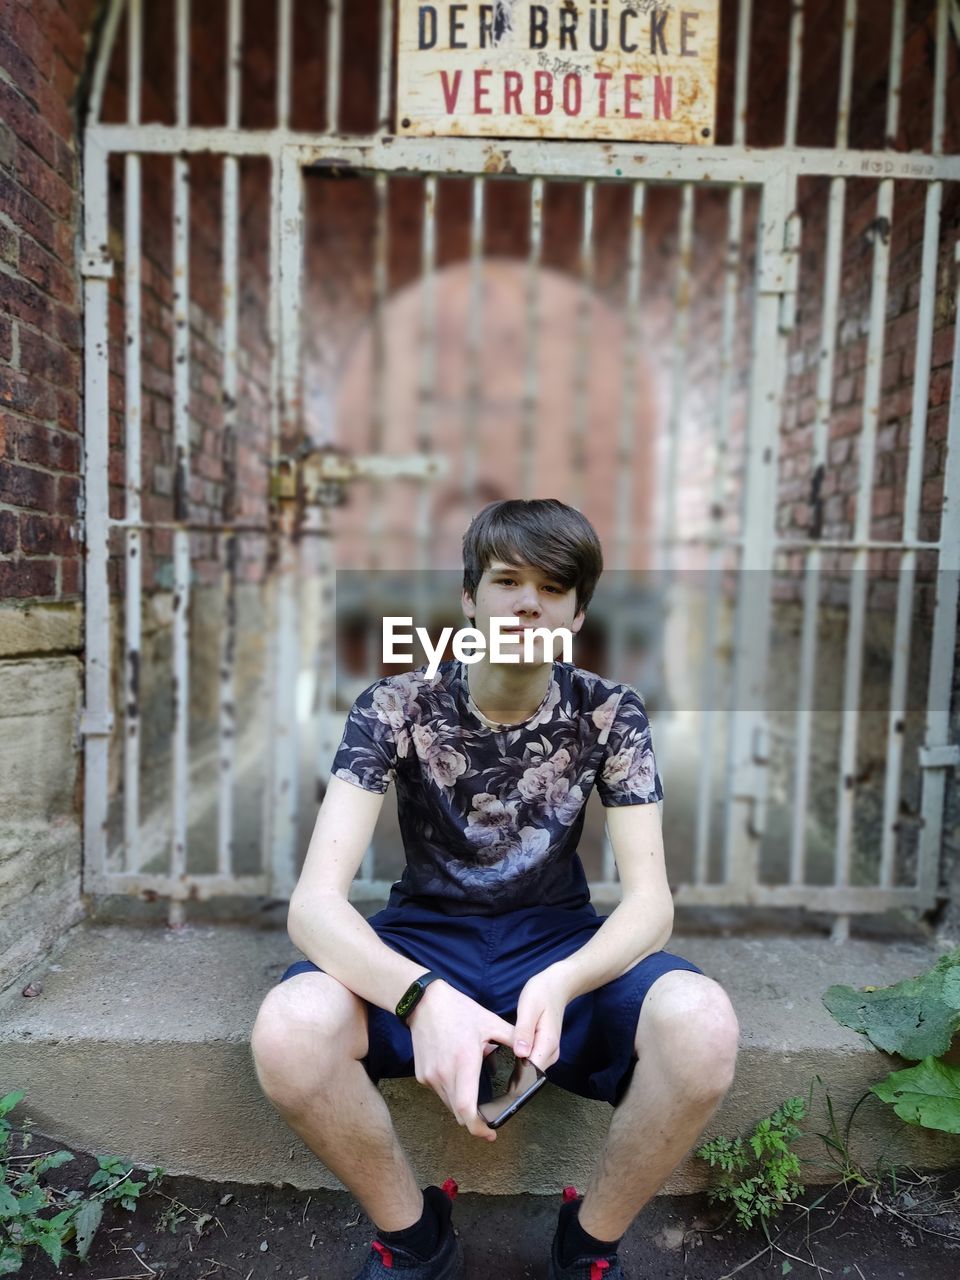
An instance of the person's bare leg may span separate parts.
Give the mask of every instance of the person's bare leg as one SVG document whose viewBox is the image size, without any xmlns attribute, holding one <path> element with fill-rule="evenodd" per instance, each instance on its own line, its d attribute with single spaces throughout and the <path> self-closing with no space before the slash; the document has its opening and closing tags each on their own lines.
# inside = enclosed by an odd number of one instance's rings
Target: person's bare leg
<svg viewBox="0 0 960 1280">
<path fill-rule="evenodd" d="M 580 1208 L 579 1219 L 584 1231 L 600 1240 L 617 1240 L 692 1147 L 733 1081 L 739 1029 L 736 1016 L 722 987 L 709 978 L 686 971 L 670 971 L 653 983 L 642 1005 L 636 1040 L 638 1059 L 630 1084 L 614 1114 L 608 1134 Z"/>
<path fill-rule="evenodd" d="M 252 1048 L 260 1086 L 287 1123 L 355 1197 L 379 1230 L 400 1231 L 416 1223 L 423 1210 L 422 1191 L 396 1135 L 388 1108 L 361 1063 L 368 1045 L 365 1004 L 336 980 L 323 973 L 298 974 L 271 990 L 262 1004 L 252 1035 Z"/>
</svg>

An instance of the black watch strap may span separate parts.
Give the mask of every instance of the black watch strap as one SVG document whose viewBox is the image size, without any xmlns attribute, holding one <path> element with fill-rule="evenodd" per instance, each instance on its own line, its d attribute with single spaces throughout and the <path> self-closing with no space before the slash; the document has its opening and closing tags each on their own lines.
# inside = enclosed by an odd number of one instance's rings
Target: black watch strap
<svg viewBox="0 0 960 1280">
<path fill-rule="evenodd" d="M 407 989 L 396 1006 L 396 1016 L 406 1024 L 411 1014 L 423 995 L 427 987 L 433 981 L 444 976 L 434 971 L 429 971 L 416 979 Z"/>
</svg>

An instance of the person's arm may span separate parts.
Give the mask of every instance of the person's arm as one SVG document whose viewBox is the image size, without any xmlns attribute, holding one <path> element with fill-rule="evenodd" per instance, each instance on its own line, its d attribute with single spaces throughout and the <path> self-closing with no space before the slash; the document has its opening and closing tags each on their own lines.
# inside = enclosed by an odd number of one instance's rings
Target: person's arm
<svg viewBox="0 0 960 1280">
<path fill-rule="evenodd" d="M 371 839 L 384 797 L 332 776 L 321 806 L 301 875 L 290 901 L 287 933 L 304 955 L 358 996 L 392 1013 L 409 984 L 428 970 L 384 945 L 366 920 L 348 901 L 349 888 Z M 515 1028 L 444 981 L 431 982 L 408 1020 L 413 1042 L 416 1079 L 434 1089 L 462 1125 L 477 1137 L 493 1141 L 496 1136 L 477 1113 L 477 1094 L 482 1058 L 498 1043 L 512 1046 Z"/>
<path fill-rule="evenodd" d="M 623 975 L 646 956 L 662 949 L 672 934 L 674 908 L 666 872 L 659 805 L 653 802 L 604 809 L 623 892 L 622 900 L 588 942 L 564 960 L 548 967 L 526 984 L 518 1008 L 516 1048 L 519 1055 L 529 1054 L 543 1070 L 557 1059 L 564 1007 L 573 999 Z"/>
</svg>

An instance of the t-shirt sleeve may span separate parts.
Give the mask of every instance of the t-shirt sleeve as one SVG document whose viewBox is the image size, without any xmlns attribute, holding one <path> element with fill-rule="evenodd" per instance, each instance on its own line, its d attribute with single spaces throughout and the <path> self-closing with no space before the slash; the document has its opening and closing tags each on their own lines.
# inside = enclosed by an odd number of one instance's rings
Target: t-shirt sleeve
<svg viewBox="0 0 960 1280">
<path fill-rule="evenodd" d="M 626 686 L 617 708 L 606 744 L 605 753 L 596 780 L 596 788 L 604 807 L 616 807 L 654 802 L 663 799 L 663 789 L 657 769 L 650 728 L 643 702 L 637 691 L 630 686 Z"/>
<path fill-rule="evenodd" d="M 388 677 L 374 683 L 358 696 L 348 715 L 340 744 L 335 754 L 331 769 L 333 775 L 368 791 L 384 795 L 394 777 L 398 758 L 398 737 L 407 737 L 403 722 L 404 709 L 402 696 L 391 685 Z"/>
</svg>

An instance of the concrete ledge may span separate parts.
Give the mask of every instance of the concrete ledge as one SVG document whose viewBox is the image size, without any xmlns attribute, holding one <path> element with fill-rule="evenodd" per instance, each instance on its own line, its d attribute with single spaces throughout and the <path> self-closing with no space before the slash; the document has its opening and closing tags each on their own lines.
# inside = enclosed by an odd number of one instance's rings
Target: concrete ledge
<svg viewBox="0 0 960 1280">
<path fill-rule="evenodd" d="M 259 1092 L 247 1043 L 259 1002 L 295 954 L 284 932 L 229 926 L 192 926 L 183 931 L 84 924 L 76 928 L 30 976 L 43 984 L 42 996 L 25 999 L 17 986 L 0 998 L 0 1075 L 6 1089 L 23 1088 L 28 1096 L 23 1109 L 45 1134 L 81 1149 L 127 1156 L 138 1163 L 215 1180 L 288 1182 L 303 1188 L 340 1186 L 273 1112 Z M 736 1083 L 707 1133 L 743 1133 L 790 1094 L 806 1095 L 816 1074 L 829 1090 L 840 1125 L 864 1091 L 894 1065 L 863 1038 L 838 1026 L 822 1006 L 820 995 L 833 982 L 883 985 L 922 971 L 939 952 L 916 944 L 856 941 L 839 947 L 821 938 L 674 937 L 669 948 L 694 960 L 728 990 L 741 1020 L 742 1044 Z M 606 1104 L 589 1103 L 550 1087 L 488 1148 L 458 1128 L 435 1095 L 410 1080 L 383 1083 L 400 1136 L 422 1181 L 454 1175 L 465 1192 L 553 1194 L 566 1183 L 586 1181 L 613 1112 Z M 851 1139 L 852 1154 L 869 1168 L 882 1159 L 929 1169 L 955 1164 L 957 1140 L 905 1125 L 885 1106 L 872 1098 L 859 1109 Z M 706 1179 L 702 1162 L 690 1159 L 664 1189 L 677 1194 L 702 1188 Z M 822 1089 L 817 1088 L 811 1130 L 827 1129 Z M 803 1153 L 818 1161 L 825 1155 L 821 1140 L 808 1137 Z M 809 1167 L 810 1184 L 834 1180 L 828 1169 Z"/>
</svg>

